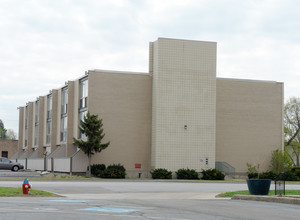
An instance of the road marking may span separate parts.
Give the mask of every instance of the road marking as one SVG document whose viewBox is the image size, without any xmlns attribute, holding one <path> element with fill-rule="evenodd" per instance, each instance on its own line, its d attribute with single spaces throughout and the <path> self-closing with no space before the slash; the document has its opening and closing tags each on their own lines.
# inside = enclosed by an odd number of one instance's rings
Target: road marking
<svg viewBox="0 0 300 220">
<path fill-rule="evenodd" d="M 124 213 L 133 212 L 140 211 L 136 209 L 129 209 L 117 208 L 101 207 L 90 207 L 92 208 L 77 209 L 80 211 L 87 211 L 98 212 L 102 212 L 119 213 Z"/>
<path fill-rule="evenodd" d="M 87 200 L 44 200 L 47 201 L 54 202 L 58 202 L 73 203 L 85 203 L 89 201 Z"/>
</svg>

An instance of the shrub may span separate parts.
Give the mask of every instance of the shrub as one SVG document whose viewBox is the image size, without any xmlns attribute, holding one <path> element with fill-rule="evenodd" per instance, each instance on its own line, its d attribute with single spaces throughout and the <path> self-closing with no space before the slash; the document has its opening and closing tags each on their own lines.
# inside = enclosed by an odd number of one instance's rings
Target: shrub
<svg viewBox="0 0 300 220">
<path fill-rule="evenodd" d="M 172 172 L 167 170 L 167 169 L 162 168 L 159 168 L 155 169 L 149 173 L 151 174 L 153 179 L 172 179 Z"/>
<path fill-rule="evenodd" d="M 93 164 L 91 167 L 91 174 L 95 176 L 99 176 L 102 171 L 106 169 L 106 166 L 103 164 Z"/>
<path fill-rule="evenodd" d="M 124 166 L 120 164 L 112 164 L 114 165 L 110 165 L 106 168 L 109 169 L 117 169 L 125 172 L 126 170 Z"/>
<path fill-rule="evenodd" d="M 266 171 L 268 172 L 264 172 L 260 174 L 259 178 L 262 179 L 268 179 L 275 180 L 277 176 L 277 174 L 271 171 Z"/>
<path fill-rule="evenodd" d="M 258 179 L 258 173 L 248 173 L 248 179 Z"/>
<path fill-rule="evenodd" d="M 258 177 L 258 168 L 256 166 L 249 163 L 246 164 L 248 168 L 247 174 L 249 179 L 257 179 Z M 259 168 L 259 165 L 258 166 Z"/>
<path fill-rule="evenodd" d="M 292 167 L 291 170 L 293 172 L 300 172 L 300 166 L 294 166 L 296 167 Z"/>
<path fill-rule="evenodd" d="M 276 172 L 274 173 L 279 174 L 282 172 L 287 172 L 290 170 L 293 163 L 289 157 L 287 151 L 282 151 L 278 149 L 272 152 L 272 157 L 271 161 L 270 166 L 271 171 Z"/>
<path fill-rule="evenodd" d="M 284 177 L 286 181 L 298 181 L 299 179 L 299 178 L 296 174 L 296 172 L 291 171 L 293 170 L 288 170 L 288 171 L 284 173 Z"/>
<path fill-rule="evenodd" d="M 102 178 L 125 178 L 126 174 L 126 170 L 123 165 L 117 164 L 118 165 L 113 164 L 115 165 L 109 165 L 105 170 L 101 171 L 99 176 Z"/>
<path fill-rule="evenodd" d="M 177 176 L 177 179 L 199 179 L 199 175 L 196 170 L 192 169 L 188 169 L 189 168 L 185 169 L 180 169 L 176 172 Z"/>
<path fill-rule="evenodd" d="M 225 176 L 222 172 L 215 169 L 206 169 L 208 170 L 203 170 L 202 172 L 203 176 L 202 179 L 205 180 L 224 180 Z"/>
<path fill-rule="evenodd" d="M 296 176 L 300 179 L 300 170 L 296 170 L 294 171 L 293 171 Z"/>
</svg>

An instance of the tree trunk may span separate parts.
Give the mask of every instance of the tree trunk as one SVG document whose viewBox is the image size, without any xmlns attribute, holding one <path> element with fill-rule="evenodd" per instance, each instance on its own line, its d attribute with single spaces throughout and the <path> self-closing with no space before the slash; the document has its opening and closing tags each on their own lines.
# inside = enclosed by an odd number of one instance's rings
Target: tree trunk
<svg viewBox="0 0 300 220">
<path fill-rule="evenodd" d="M 88 167 L 88 177 L 91 177 L 91 155 L 89 155 L 88 158 L 89 162 Z"/>
</svg>

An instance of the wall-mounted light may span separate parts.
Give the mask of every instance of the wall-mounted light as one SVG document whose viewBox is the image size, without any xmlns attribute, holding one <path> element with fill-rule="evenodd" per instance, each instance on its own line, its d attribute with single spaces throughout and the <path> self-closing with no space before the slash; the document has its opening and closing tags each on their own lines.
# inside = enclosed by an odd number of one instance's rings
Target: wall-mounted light
<svg viewBox="0 0 300 220">
<path fill-rule="evenodd" d="M 187 125 L 184 125 L 184 129 L 186 130 L 187 129 Z"/>
</svg>

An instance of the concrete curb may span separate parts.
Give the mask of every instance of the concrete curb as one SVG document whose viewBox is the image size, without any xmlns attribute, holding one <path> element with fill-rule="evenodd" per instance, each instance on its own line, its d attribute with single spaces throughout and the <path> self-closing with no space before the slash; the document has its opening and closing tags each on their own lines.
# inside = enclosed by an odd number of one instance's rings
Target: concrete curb
<svg viewBox="0 0 300 220">
<path fill-rule="evenodd" d="M 258 201 L 269 202 L 280 203 L 291 204 L 300 205 L 300 197 L 282 196 L 264 196 L 246 195 L 235 195 L 231 198 L 234 200 L 243 200 Z"/>
</svg>

